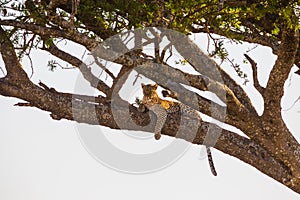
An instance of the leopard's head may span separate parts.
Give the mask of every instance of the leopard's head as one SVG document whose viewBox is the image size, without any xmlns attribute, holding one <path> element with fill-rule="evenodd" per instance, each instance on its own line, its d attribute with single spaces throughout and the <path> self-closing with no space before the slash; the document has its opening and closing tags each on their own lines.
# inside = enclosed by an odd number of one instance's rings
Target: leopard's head
<svg viewBox="0 0 300 200">
<path fill-rule="evenodd" d="M 146 85 L 142 83 L 142 88 L 144 96 L 157 96 L 156 90 L 158 86 L 158 84 L 146 84 Z"/>
</svg>

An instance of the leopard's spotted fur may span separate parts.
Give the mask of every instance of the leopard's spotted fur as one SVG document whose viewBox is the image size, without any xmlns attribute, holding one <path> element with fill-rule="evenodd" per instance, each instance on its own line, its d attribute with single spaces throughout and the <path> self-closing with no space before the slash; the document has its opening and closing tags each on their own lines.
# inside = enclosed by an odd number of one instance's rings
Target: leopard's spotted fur
<svg viewBox="0 0 300 200">
<path fill-rule="evenodd" d="M 147 108 L 155 113 L 157 117 L 157 120 L 155 126 L 155 139 L 160 139 L 161 135 L 161 130 L 166 120 L 168 113 L 173 113 L 178 112 L 190 114 L 197 117 L 200 123 L 203 120 L 197 111 L 184 104 L 177 102 L 170 101 L 161 99 L 158 95 L 156 91 L 156 90 L 158 86 L 157 84 L 142 84 L 143 93 L 143 97 L 142 102 Z M 212 174 L 216 176 L 217 174 L 213 162 L 210 148 L 206 146 L 206 149 L 209 163 Z"/>
</svg>

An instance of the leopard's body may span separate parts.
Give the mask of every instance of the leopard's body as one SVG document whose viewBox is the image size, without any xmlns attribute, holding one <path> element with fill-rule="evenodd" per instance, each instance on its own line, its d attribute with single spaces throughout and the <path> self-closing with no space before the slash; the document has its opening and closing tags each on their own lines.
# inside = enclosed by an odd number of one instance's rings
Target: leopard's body
<svg viewBox="0 0 300 200">
<path fill-rule="evenodd" d="M 143 97 L 142 102 L 147 108 L 155 113 L 157 117 L 157 120 L 155 126 L 155 139 L 160 139 L 161 135 L 161 131 L 164 124 L 169 113 L 174 113 L 179 112 L 183 114 L 187 113 L 188 114 L 197 117 L 200 123 L 202 119 L 198 112 L 190 107 L 184 104 L 177 102 L 165 100 L 161 99 L 158 95 L 156 91 L 156 90 L 158 86 L 157 84 L 148 84 L 146 85 L 142 84 L 143 93 Z M 213 162 L 211 152 L 209 147 L 206 147 L 209 163 L 212 174 L 216 176 L 217 175 Z"/>
</svg>

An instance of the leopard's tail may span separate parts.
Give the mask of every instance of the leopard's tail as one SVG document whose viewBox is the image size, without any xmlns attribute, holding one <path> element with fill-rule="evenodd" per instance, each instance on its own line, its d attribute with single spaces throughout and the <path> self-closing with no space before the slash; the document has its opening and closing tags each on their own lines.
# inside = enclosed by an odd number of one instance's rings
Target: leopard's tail
<svg viewBox="0 0 300 200">
<path fill-rule="evenodd" d="M 211 171 L 214 176 L 217 176 L 217 173 L 213 162 L 212 155 L 210 148 L 211 147 L 206 147 L 206 148 L 208 159 L 209 164 L 210 168 Z"/>
</svg>

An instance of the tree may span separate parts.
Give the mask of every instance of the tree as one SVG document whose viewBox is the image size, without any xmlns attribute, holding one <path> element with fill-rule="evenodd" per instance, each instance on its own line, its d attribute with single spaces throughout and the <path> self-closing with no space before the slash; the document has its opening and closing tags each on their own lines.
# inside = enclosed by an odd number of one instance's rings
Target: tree
<svg viewBox="0 0 300 200">
<path fill-rule="evenodd" d="M 220 133 L 214 147 L 247 163 L 298 193 L 300 193 L 300 146 L 284 122 L 281 113 L 281 101 L 284 91 L 284 85 L 293 66 L 300 68 L 299 23 L 299 1 L 148 1 L 140 0 L 127 2 L 122 0 L 112 1 L 72 0 L 74 1 L 43 0 L 39 1 L 28 0 L 21 3 L 17 1 L 1 1 L 2 15 L 0 25 L 1 54 L 6 69 L 2 69 L 4 76 L 0 80 L 0 95 L 14 97 L 27 101 L 16 105 L 35 107 L 49 112 L 54 120 L 66 119 L 84 123 L 105 126 L 114 129 L 142 130 L 152 132 L 153 126 L 135 126 L 130 123 L 119 124 L 117 120 L 127 122 L 129 109 L 131 118 L 137 125 L 148 125 L 153 113 L 139 111 L 137 106 L 119 98 L 118 93 L 124 85 L 130 72 L 135 71 L 157 82 L 172 93 L 166 93 L 198 111 L 239 129 L 249 137 L 244 137 L 204 121 L 193 135 L 185 134 L 175 135 L 181 124 L 177 114 L 170 114 L 163 129 L 162 134 L 179 137 L 195 144 L 203 144 L 209 127 L 214 127 L 214 131 Z M 265 88 L 258 83 L 256 62 L 249 56 L 245 55 L 253 70 L 253 84 L 264 100 L 264 111 L 260 116 L 245 91 L 220 66 L 206 58 L 198 47 L 194 45 L 190 39 L 179 34 L 174 34 L 163 30 L 174 30 L 186 35 L 205 32 L 214 44 L 214 50 L 209 52 L 211 57 L 217 57 L 223 61 L 228 59 L 227 52 L 223 45 L 225 38 L 234 42 L 248 42 L 270 47 L 274 54 L 278 56 L 270 74 Z M 87 82 L 102 94 L 96 96 L 92 96 L 60 92 L 41 82 L 37 84 L 32 82 L 29 76 L 23 69 L 20 61 L 25 56 L 31 58 L 32 50 L 45 51 L 77 68 Z M 58 39 L 64 39 L 84 46 L 93 58 L 95 62 L 112 81 L 111 86 L 92 71 L 91 67 L 78 58 L 57 46 Z M 183 87 L 179 87 L 176 83 L 187 84 L 202 91 L 212 91 L 226 104 L 226 114 L 225 118 L 211 110 L 211 106 L 221 112 L 224 107 Z M 190 65 L 199 74 L 195 75 L 173 68 L 166 57 L 176 51 L 183 57 L 176 62 Z M 129 50 L 119 38 L 113 36 L 124 32 L 124 37 L 131 38 L 134 32 L 134 48 Z M 102 60 L 112 62 L 122 67 L 116 76 L 102 64 Z M 153 55 L 149 55 L 143 51 L 143 47 L 153 43 L 155 51 Z M 247 82 L 247 78 L 238 65 L 231 61 L 239 76 Z M 160 49 L 163 36 L 170 40 L 170 45 Z M 49 61 L 49 66 L 52 71 L 59 66 L 57 60 Z M 165 80 L 156 73 L 158 71 L 168 76 Z M 147 31 L 157 36 L 153 38 L 146 35 Z M 168 80 L 174 80 L 176 86 L 168 84 Z M 219 78 L 212 67 L 218 69 Z M 164 27 L 155 29 L 145 27 Z M 215 34 L 223 37 L 216 39 Z M 114 114 L 116 110 L 118 114 L 116 119 Z M 154 30 L 161 30 L 159 34 Z M 191 94 L 195 101 L 191 100 Z"/>
</svg>

